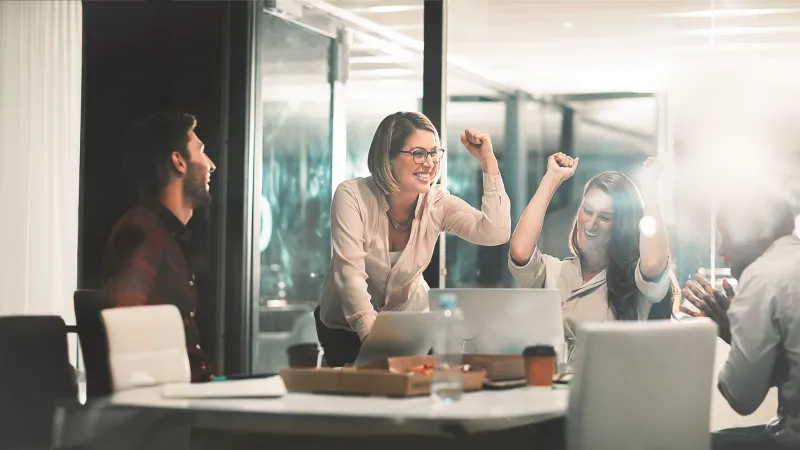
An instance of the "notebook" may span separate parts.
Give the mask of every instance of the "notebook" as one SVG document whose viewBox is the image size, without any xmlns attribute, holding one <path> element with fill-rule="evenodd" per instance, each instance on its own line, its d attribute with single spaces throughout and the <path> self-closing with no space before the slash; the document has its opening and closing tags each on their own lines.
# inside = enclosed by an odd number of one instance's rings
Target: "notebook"
<svg viewBox="0 0 800 450">
<path fill-rule="evenodd" d="M 162 386 L 161 393 L 162 397 L 167 398 L 194 399 L 207 398 L 274 398 L 284 396 L 287 392 L 280 375 L 270 377 L 206 383 L 173 383 Z"/>
</svg>

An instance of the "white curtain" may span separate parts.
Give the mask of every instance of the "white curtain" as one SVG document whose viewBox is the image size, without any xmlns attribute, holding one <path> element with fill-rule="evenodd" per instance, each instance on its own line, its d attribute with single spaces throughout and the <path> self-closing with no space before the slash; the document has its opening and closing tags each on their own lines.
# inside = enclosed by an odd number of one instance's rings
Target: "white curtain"
<svg viewBox="0 0 800 450">
<path fill-rule="evenodd" d="M 82 8 L 80 0 L 16 1 L 0 0 L 0 315 L 34 314 L 61 315 L 69 325 L 74 323 L 72 297 L 77 281 L 79 175 L 80 163 L 82 30 Z"/>
</svg>

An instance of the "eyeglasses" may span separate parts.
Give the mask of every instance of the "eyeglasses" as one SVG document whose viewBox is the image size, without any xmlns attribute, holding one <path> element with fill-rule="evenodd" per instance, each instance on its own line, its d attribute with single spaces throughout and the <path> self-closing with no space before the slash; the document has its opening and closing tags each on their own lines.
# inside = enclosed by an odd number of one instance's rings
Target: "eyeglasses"
<svg viewBox="0 0 800 450">
<path fill-rule="evenodd" d="M 440 162 L 443 158 L 446 149 L 437 149 L 430 151 L 419 149 L 417 150 L 402 150 L 398 152 L 403 153 L 411 154 L 413 159 L 416 164 L 423 164 L 426 160 L 429 155 L 432 162 L 436 163 Z"/>
</svg>

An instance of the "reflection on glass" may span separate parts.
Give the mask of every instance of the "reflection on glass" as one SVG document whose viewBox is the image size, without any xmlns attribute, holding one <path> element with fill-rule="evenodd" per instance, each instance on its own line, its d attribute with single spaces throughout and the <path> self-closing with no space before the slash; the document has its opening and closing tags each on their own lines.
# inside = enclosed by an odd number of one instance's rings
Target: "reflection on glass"
<svg viewBox="0 0 800 450">
<path fill-rule="evenodd" d="M 369 176 L 367 161 L 368 152 L 376 129 L 382 120 L 388 115 L 401 111 L 417 111 L 421 94 L 412 89 L 408 90 L 408 96 L 391 96 L 383 95 L 374 88 L 370 89 L 369 85 L 354 80 L 347 84 L 347 160 L 346 179 Z"/>
<path fill-rule="evenodd" d="M 328 54 L 332 39 L 268 14 L 262 14 L 260 28 L 260 86 L 263 124 L 262 181 L 259 247 L 260 252 L 260 291 L 258 301 L 258 329 L 256 334 L 254 372 L 276 371 L 287 364 L 285 349 L 296 340 L 319 294 L 330 259 L 329 211 L 332 194 L 332 152 L 330 142 L 330 86 L 328 82 Z"/>
<path fill-rule="evenodd" d="M 254 346 L 254 372 L 273 372 L 287 365 L 286 348 L 292 344 L 317 341 L 311 311 L 319 296 L 331 258 L 330 217 L 334 172 L 331 110 L 343 111 L 346 124 L 346 161 L 336 180 L 368 176 L 367 156 L 374 133 L 382 119 L 395 112 L 419 110 L 422 83 L 410 82 L 394 83 L 389 79 L 372 77 L 369 71 L 359 72 L 360 66 L 350 67 L 351 78 L 337 88 L 333 100 L 329 77 L 331 49 L 335 42 L 332 38 L 266 13 L 260 19 L 260 84 L 263 124 L 262 188 L 259 212 L 260 289 L 256 311 L 258 323 Z"/>
<path fill-rule="evenodd" d="M 460 136 L 465 129 L 477 129 L 489 132 L 495 153 L 500 163 L 501 172 L 507 170 L 503 160 L 505 152 L 505 103 L 501 101 L 455 101 L 448 102 L 446 159 L 447 177 L 447 190 L 476 208 L 480 208 L 483 191 L 482 171 L 480 165 L 461 144 Z M 507 251 L 507 245 L 492 247 L 474 245 L 452 234 L 447 234 L 445 251 L 447 272 L 446 287 L 451 288 L 488 287 L 506 287 L 504 263 L 500 264 Z"/>
</svg>

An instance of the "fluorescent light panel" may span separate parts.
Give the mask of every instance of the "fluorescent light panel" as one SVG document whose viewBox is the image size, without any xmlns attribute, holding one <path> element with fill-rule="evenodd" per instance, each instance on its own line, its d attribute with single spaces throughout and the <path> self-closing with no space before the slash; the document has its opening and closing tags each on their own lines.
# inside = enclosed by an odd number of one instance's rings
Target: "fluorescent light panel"
<svg viewBox="0 0 800 450">
<path fill-rule="evenodd" d="M 683 35 L 714 36 L 730 36 L 751 35 L 768 34 L 791 33 L 796 33 L 800 32 L 800 27 L 719 27 L 717 28 L 708 28 L 692 30 L 677 33 Z"/>
<path fill-rule="evenodd" d="M 692 18 L 731 17 L 744 17 L 766 15 L 791 14 L 800 13 L 800 9 L 796 8 L 786 8 L 782 9 L 732 9 L 710 10 L 692 11 L 672 13 L 655 14 L 651 17 L 669 17 Z"/>
</svg>

